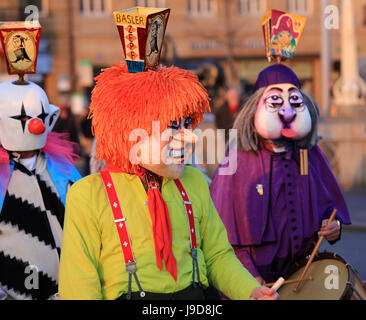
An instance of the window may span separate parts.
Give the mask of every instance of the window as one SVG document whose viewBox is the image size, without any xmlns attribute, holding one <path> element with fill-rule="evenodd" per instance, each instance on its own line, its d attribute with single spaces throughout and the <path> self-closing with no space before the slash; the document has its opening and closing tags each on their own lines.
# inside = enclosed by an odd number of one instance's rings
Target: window
<svg viewBox="0 0 366 320">
<path fill-rule="evenodd" d="M 111 1 L 109 0 L 79 0 L 80 8 L 80 12 L 82 15 L 89 16 L 103 16 L 109 14 L 111 11 Z"/>
<path fill-rule="evenodd" d="M 313 0 L 287 0 L 287 11 L 291 13 L 298 14 L 308 15 L 312 13 L 313 9 Z"/>
<path fill-rule="evenodd" d="M 135 3 L 136 6 L 146 7 L 159 8 L 164 8 L 166 5 L 165 0 L 136 0 Z"/>
<path fill-rule="evenodd" d="M 193 17 L 211 17 L 216 15 L 217 5 L 217 1 L 215 0 L 188 0 L 188 14 Z"/>
<path fill-rule="evenodd" d="M 238 0 L 238 11 L 240 15 L 261 15 L 265 13 L 266 9 L 266 0 Z"/>
</svg>

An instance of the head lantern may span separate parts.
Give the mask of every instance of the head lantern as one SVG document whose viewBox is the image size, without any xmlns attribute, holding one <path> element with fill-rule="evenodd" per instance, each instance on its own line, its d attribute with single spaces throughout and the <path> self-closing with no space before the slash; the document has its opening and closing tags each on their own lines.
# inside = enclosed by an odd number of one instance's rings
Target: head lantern
<svg viewBox="0 0 366 320">
<path fill-rule="evenodd" d="M 288 58 L 292 58 L 303 31 L 307 18 L 276 10 L 269 10 L 262 19 L 262 26 L 265 42 L 266 56 L 269 61 L 275 60 L 280 61 Z"/>
<path fill-rule="evenodd" d="M 59 108 L 50 104 L 46 94 L 42 88 L 32 82 L 24 81 L 24 74 L 36 73 L 37 54 L 41 31 L 41 26 L 37 23 L 31 28 L 27 28 L 24 22 L 8 22 L 6 23 L 0 23 L 0 36 L 7 63 L 9 74 L 19 74 L 19 80 L 5 82 L 0 84 L 0 142 L 3 148 L 9 151 L 29 151 L 41 149 L 45 146 L 48 133 L 51 131 L 59 115 Z"/>
<path fill-rule="evenodd" d="M 201 120 L 205 112 L 209 110 L 209 99 L 206 91 L 193 73 L 173 66 L 169 68 L 158 66 L 162 44 L 170 9 L 162 9 L 135 7 L 127 10 L 114 12 L 114 16 L 122 42 L 125 61 L 105 70 L 96 78 L 97 82 L 93 91 L 90 112 L 94 132 L 97 139 L 96 157 L 105 160 L 109 167 L 115 167 L 124 172 L 135 174 L 143 174 L 146 169 L 155 173 L 160 176 L 176 178 L 182 175 L 184 158 L 187 151 L 194 142 L 195 137 L 189 129 L 196 126 Z"/>
<path fill-rule="evenodd" d="M 272 146 L 273 150 L 287 148 L 293 145 L 297 148 L 305 150 L 313 146 L 317 141 L 317 124 L 319 113 L 317 106 L 313 100 L 305 95 L 301 90 L 301 84 L 296 74 L 288 67 L 280 62 L 292 58 L 305 24 L 306 18 L 274 10 L 270 10 L 262 19 L 263 30 L 266 49 L 266 55 L 269 61 L 274 63 L 261 71 L 254 86 L 254 92 L 249 98 L 235 122 L 234 127 L 239 131 L 239 148 L 245 151 L 256 151 L 261 143 Z"/>
</svg>

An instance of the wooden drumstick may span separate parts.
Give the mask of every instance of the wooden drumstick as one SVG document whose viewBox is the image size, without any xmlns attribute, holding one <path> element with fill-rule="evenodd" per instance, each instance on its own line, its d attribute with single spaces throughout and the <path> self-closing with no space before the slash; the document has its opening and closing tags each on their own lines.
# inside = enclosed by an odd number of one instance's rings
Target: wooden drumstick
<svg viewBox="0 0 366 320">
<path fill-rule="evenodd" d="M 301 280 L 301 279 L 285 280 L 282 285 L 292 284 L 305 281 L 310 281 L 314 279 L 310 276 L 310 277 L 305 278 Z M 270 283 L 263 284 L 265 285 L 263 286 L 270 287 L 271 287 L 276 283 L 274 282 Z"/>
<path fill-rule="evenodd" d="M 286 280 L 282 277 L 281 277 L 272 285 L 271 289 L 274 289 L 276 291 L 282 286 L 285 281 Z"/>
<path fill-rule="evenodd" d="M 297 291 L 298 288 L 302 282 L 306 273 L 308 270 L 314 258 L 318 251 L 321 244 L 325 237 L 326 236 L 321 236 L 318 241 L 315 247 L 312 252 L 310 257 L 302 273 L 298 283 L 294 289 L 293 290 L 293 291 Z M 334 209 L 328 221 L 328 225 L 333 221 L 338 211 L 337 209 Z"/>
</svg>

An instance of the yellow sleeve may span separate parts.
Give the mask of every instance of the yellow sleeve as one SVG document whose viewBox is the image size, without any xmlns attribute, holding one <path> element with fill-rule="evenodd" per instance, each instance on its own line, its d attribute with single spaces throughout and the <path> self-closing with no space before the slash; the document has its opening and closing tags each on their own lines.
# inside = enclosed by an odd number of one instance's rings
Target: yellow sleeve
<svg viewBox="0 0 366 320">
<path fill-rule="evenodd" d="M 67 195 L 66 203 L 62 245 L 60 262 L 59 281 L 59 290 L 60 298 L 64 300 L 96 300 L 103 299 L 98 271 L 98 263 L 101 246 L 100 232 L 98 226 L 98 218 L 93 207 L 92 194 L 92 183 L 89 182 L 89 177 L 80 180 L 71 187 Z"/>
<path fill-rule="evenodd" d="M 228 240 L 227 232 L 217 212 L 210 195 L 206 181 L 204 181 L 204 196 L 202 197 L 206 202 L 204 208 L 207 208 L 203 215 L 201 223 L 202 241 L 202 249 L 204 254 L 207 267 L 208 277 L 211 284 L 229 298 L 233 300 L 249 300 L 251 294 L 255 288 L 260 286 L 256 279 L 250 274 L 248 270 L 244 268 L 236 256 L 234 251 Z"/>
</svg>

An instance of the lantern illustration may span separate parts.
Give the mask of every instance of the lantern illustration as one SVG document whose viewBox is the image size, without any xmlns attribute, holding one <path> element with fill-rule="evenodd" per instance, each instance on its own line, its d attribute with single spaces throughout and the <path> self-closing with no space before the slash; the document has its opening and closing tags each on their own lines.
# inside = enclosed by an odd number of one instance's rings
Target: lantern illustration
<svg viewBox="0 0 366 320">
<path fill-rule="evenodd" d="M 142 72 L 155 67 L 159 64 L 160 55 L 168 19 L 170 13 L 170 9 L 138 7 L 134 7 L 129 9 L 114 12 L 114 17 L 121 39 L 125 58 L 129 72 L 135 73 Z"/>
<path fill-rule="evenodd" d="M 37 58 L 39 45 L 41 34 L 41 26 L 38 21 L 28 22 L 28 24 L 25 22 L 0 22 L 0 37 L 7 64 L 8 72 L 10 75 L 17 74 L 22 77 L 26 74 L 32 74 L 36 72 Z"/>
<path fill-rule="evenodd" d="M 275 60 L 278 62 L 282 60 L 291 59 L 293 56 L 301 36 L 307 19 L 304 17 L 276 10 L 269 10 L 262 19 L 262 26 L 265 42 L 266 57 L 270 61 Z"/>
</svg>

